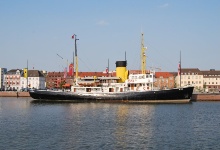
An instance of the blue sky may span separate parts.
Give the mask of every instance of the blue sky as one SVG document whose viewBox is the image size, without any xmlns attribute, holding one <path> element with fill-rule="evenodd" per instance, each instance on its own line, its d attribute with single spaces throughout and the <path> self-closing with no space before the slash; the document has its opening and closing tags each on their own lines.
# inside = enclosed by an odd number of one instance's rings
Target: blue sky
<svg viewBox="0 0 220 150">
<path fill-rule="evenodd" d="M 67 65 L 66 61 L 71 62 L 74 48 L 74 41 L 70 38 L 75 33 L 79 39 L 78 43 L 79 71 L 103 71 L 107 66 L 109 58 L 110 70 L 115 70 L 115 62 L 119 60 L 125 60 L 125 50 L 128 63 L 127 69 L 140 69 L 140 52 L 141 32 L 143 32 L 145 45 L 147 48 L 147 70 L 151 67 L 161 68 L 162 71 L 177 71 L 180 52 L 182 53 L 182 68 L 198 68 L 202 70 L 215 69 L 220 70 L 220 18 L 220 0 L 183 0 L 135 0 L 58 0 L 21 0 L 17 1 L 13 0 L 0 0 L 0 67 L 5 67 L 9 70 L 18 68 L 21 69 L 26 67 L 28 59 L 29 68 L 33 69 L 52 71 L 62 71 Z"/>
</svg>

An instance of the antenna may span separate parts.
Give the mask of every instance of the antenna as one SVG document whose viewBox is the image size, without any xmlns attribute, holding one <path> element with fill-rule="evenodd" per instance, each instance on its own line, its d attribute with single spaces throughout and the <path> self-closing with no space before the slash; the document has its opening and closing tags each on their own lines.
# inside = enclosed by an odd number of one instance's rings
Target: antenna
<svg viewBox="0 0 220 150">
<path fill-rule="evenodd" d="M 126 50 L 125 53 L 125 57 L 126 65 L 127 67 L 127 61 L 126 54 Z"/>
<path fill-rule="evenodd" d="M 126 50 L 125 52 L 125 62 L 126 60 Z"/>
<path fill-rule="evenodd" d="M 109 58 L 108 61 L 108 72 L 107 76 L 109 76 Z"/>
</svg>

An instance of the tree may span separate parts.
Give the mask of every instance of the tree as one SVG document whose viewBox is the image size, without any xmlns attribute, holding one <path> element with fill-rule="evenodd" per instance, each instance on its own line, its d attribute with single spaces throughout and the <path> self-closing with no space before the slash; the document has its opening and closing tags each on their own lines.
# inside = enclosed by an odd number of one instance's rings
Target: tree
<svg viewBox="0 0 220 150">
<path fill-rule="evenodd" d="M 204 83 L 203 87 L 204 93 L 206 88 L 206 83 Z"/>
</svg>

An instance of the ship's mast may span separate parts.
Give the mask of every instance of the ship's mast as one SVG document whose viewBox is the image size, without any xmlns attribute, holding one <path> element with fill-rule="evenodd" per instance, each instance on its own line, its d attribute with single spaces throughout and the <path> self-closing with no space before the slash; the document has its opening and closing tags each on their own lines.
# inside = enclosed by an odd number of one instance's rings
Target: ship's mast
<svg viewBox="0 0 220 150">
<path fill-rule="evenodd" d="M 76 41 L 80 39 L 77 39 L 77 35 L 75 34 L 71 37 L 74 38 L 75 38 L 75 70 L 76 76 L 75 74 L 76 83 L 77 85 L 78 73 L 78 63 L 77 50 L 77 46 Z"/>
<path fill-rule="evenodd" d="M 28 59 L 27 62 L 27 91 L 29 86 L 28 85 Z"/>
<path fill-rule="evenodd" d="M 146 55 L 145 50 L 148 48 L 144 47 L 144 35 L 142 32 L 141 37 L 141 68 L 142 74 L 146 74 Z"/>
<path fill-rule="evenodd" d="M 180 61 L 179 68 L 180 80 L 180 88 L 181 86 L 181 50 L 180 53 Z"/>
</svg>

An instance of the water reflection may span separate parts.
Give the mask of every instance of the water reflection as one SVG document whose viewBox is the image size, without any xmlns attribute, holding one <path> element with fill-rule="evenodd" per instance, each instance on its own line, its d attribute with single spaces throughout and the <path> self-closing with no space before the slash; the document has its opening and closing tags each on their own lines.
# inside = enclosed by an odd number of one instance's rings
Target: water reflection
<svg viewBox="0 0 220 150">
<path fill-rule="evenodd" d="M 218 128 L 220 124 L 220 103 L 206 103 L 176 104 L 158 104 L 134 104 L 89 103 L 45 103 L 32 101 L 32 99 L 12 98 L 0 98 L 0 149 L 219 149 L 220 145 L 217 141 L 220 137 L 220 132 Z"/>
</svg>

